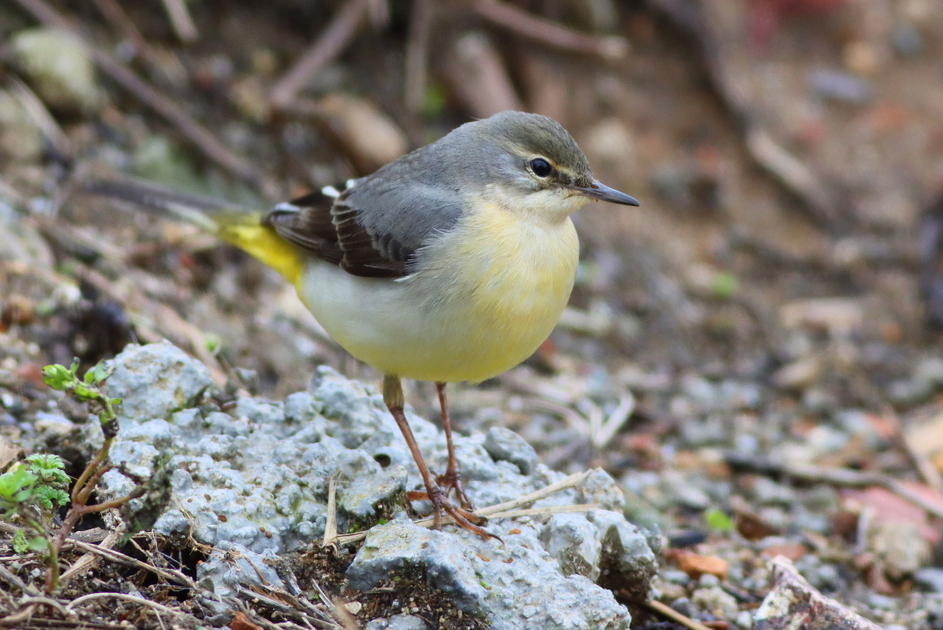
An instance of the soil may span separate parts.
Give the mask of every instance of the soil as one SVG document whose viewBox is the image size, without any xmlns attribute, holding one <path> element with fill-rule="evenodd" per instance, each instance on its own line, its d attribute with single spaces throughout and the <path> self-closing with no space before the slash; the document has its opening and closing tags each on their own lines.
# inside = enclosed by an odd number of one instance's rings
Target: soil
<svg viewBox="0 0 943 630">
<path fill-rule="evenodd" d="M 854 495 L 830 478 L 797 480 L 782 467 L 791 462 L 873 473 L 912 483 L 940 506 L 938 440 L 943 375 L 936 374 L 943 314 L 925 299 L 937 279 L 937 230 L 943 185 L 943 5 L 925 0 L 829 0 L 617 3 L 558 0 L 513 4 L 584 31 L 604 30 L 631 42 L 629 55 L 615 61 L 542 44 L 496 27 L 463 2 L 438 7 L 428 49 L 428 84 L 420 112 L 404 105 L 405 57 L 416 36 L 411 4 L 391 1 L 343 45 L 341 53 L 309 81 L 302 95 L 318 102 L 341 93 L 374 112 L 355 124 L 379 145 L 384 120 L 399 130 L 412 148 L 481 113 L 454 85 L 465 78 L 438 53 L 472 30 L 489 36 L 504 74 L 525 109 L 553 116 L 575 135 L 600 180 L 642 200 L 639 210 L 598 204 L 575 216 L 582 243 L 580 274 L 568 314 L 550 340 L 526 364 L 484 385 L 452 387 L 453 416 L 461 432 L 506 425 L 533 443 L 545 462 L 566 472 L 600 465 L 638 494 L 635 517 L 660 525 L 674 546 L 741 563 L 724 584 L 742 611 L 753 610 L 769 590 L 766 548 L 777 545 L 813 567 L 836 567 L 841 578 L 809 581 L 878 623 L 915 628 L 943 623 L 929 611 L 934 592 L 910 573 L 888 572 L 865 521 L 897 504 L 866 487 Z M 190 44 L 181 44 L 159 2 L 123 6 L 150 51 L 138 50 L 94 7 L 51 2 L 89 42 L 122 59 L 251 164 L 258 178 L 247 182 L 198 149 L 186 134 L 100 71 L 96 82 L 108 97 L 92 114 L 43 107 L 53 122 L 41 152 L 24 159 L 0 143 L 0 211 L 16 216 L 0 254 L 0 466 L 12 461 L 4 449 L 55 450 L 77 475 L 83 464 L 66 433 L 55 433 L 52 415 L 83 424 L 88 411 L 43 387 L 38 369 L 50 363 L 94 365 L 129 343 L 166 337 L 209 363 L 221 387 L 279 398 L 305 387 L 316 364 L 329 364 L 358 379 L 379 379 L 332 343 L 277 274 L 244 254 L 188 227 L 65 192 L 83 177 L 120 171 L 257 207 L 363 173 L 386 147 L 364 148 L 343 134 L 354 107 L 310 120 L 293 111 L 273 111 L 267 94 L 346 3 L 276 1 L 261 3 L 204 1 L 187 4 L 200 35 Z M 416 575 L 364 596 L 346 592 L 338 576 L 344 561 L 313 551 L 291 560 L 299 576 L 316 580 L 331 595 L 362 605 L 353 616 L 363 621 L 414 609 L 435 628 L 479 628 Z M 183 590 L 134 569 L 103 563 L 61 596 L 136 590 L 140 596 L 182 610 L 194 628 L 202 613 Z M 162 627 L 144 605 L 105 599 L 82 612 L 82 627 Z M 660 599 L 670 604 L 693 599 L 700 583 L 669 553 Z M 198 551 L 155 543 L 139 552 L 128 542 L 121 551 L 148 561 L 160 556 L 192 576 Z M 610 440 L 594 442 L 587 418 L 610 415 L 629 391 L 636 403 Z M 20 2 L 0 6 L 0 43 L 36 21 Z M 930 551 L 938 550 L 940 520 L 925 509 L 911 519 Z M 419 382 L 407 394 L 411 405 L 430 418 L 436 414 L 435 387 Z M 812 505 L 815 493 L 830 498 L 805 511 L 829 525 L 814 532 L 795 520 L 790 505 Z M 709 507 L 672 496 L 670 479 L 681 479 L 710 497 Z M 11 560 L 0 558 L 22 581 L 39 583 L 37 560 Z M 14 92 L 22 71 L 9 53 L 0 67 L 0 88 Z M 707 622 L 737 624 L 704 606 L 691 608 Z M 705 519 L 711 511 L 728 514 L 737 524 L 716 528 Z M 257 603 L 248 607 L 274 625 L 287 619 Z M 759 489 L 769 480 L 785 497 L 764 503 Z M 920 568 L 942 570 L 936 553 L 919 561 Z M 2 595 L 0 610 L 16 612 L 13 596 Z M 758 139 L 761 134 L 777 147 L 774 160 Z M 50 627 L 38 616 L 19 627 Z"/>
</svg>

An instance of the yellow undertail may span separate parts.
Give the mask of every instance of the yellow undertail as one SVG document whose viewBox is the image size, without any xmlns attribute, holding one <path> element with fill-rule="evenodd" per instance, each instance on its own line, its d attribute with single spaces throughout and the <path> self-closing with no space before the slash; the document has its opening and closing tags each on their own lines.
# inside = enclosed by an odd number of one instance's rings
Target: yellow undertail
<svg viewBox="0 0 943 630">
<path fill-rule="evenodd" d="M 303 255 L 297 247 L 282 238 L 271 228 L 260 223 L 260 215 L 232 215 L 218 216 L 212 218 L 218 224 L 217 234 L 221 239 L 238 247 L 277 271 L 294 285 L 300 278 L 303 266 Z"/>
</svg>

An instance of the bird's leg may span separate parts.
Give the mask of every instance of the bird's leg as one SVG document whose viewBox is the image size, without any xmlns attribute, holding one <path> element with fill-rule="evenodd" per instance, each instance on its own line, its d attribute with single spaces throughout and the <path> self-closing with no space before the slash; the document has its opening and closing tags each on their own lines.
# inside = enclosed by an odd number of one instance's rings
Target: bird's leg
<svg viewBox="0 0 943 630">
<path fill-rule="evenodd" d="M 446 383 L 442 382 L 436 383 L 440 405 L 442 422 L 446 437 L 448 454 L 448 461 L 446 473 L 437 477 L 437 482 L 449 491 L 454 489 L 460 505 L 467 510 L 474 510 L 473 506 L 464 491 L 453 443 L 452 431 L 446 393 Z"/>
<path fill-rule="evenodd" d="M 410 498 L 427 498 L 433 505 L 435 527 L 439 528 L 442 511 L 452 517 L 461 528 L 469 530 L 485 539 L 496 538 L 477 524 L 482 523 L 484 519 L 450 501 L 447 493 L 438 486 L 429 469 L 419 449 L 413 433 L 404 414 L 404 395 L 399 377 L 386 375 L 383 384 L 383 395 L 384 401 L 397 423 L 404 437 L 418 467 L 426 488 L 426 496 L 410 493 Z"/>
</svg>

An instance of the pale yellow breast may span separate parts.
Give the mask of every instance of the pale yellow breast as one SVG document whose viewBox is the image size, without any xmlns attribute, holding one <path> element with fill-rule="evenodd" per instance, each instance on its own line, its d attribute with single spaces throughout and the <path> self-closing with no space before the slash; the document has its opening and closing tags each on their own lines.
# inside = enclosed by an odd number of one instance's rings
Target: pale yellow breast
<svg viewBox="0 0 943 630">
<path fill-rule="evenodd" d="M 412 379 L 448 382 L 485 380 L 511 368 L 530 356 L 551 332 L 567 302 L 573 286 L 578 258 L 578 238 L 569 217 L 552 222 L 517 215 L 490 205 L 441 237 L 423 253 L 421 266 L 413 275 L 398 281 L 357 278 L 324 263 L 312 261 L 296 286 L 305 302 L 328 332 L 351 354 L 386 373 Z"/>
<path fill-rule="evenodd" d="M 569 218 L 552 223 L 519 216 L 495 206 L 488 206 L 454 233 L 461 238 L 447 238 L 438 244 L 422 272 L 425 276 L 424 282 L 442 287 L 443 299 L 437 300 L 442 313 L 440 324 L 447 333 L 450 354 L 438 362 L 449 371 L 462 372 L 462 378 L 447 379 L 479 381 L 496 375 L 518 364 L 532 354 L 549 335 L 568 301 L 573 286 L 578 258 L 578 242 L 575 230 Z"/>
</svg>

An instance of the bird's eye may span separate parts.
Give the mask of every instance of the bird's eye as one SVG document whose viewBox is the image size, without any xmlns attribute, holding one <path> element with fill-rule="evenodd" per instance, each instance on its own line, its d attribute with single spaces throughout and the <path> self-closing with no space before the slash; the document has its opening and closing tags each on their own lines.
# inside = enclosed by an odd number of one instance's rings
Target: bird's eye
<svg viewBox="0 0 943 630">
<path fill-rule="evenodd" d="M 530 167 L 533 173 L 538 177 L 543 178 L 547 177 L 552 173 L 553 169 L 547 160 L 540 158 L 535 158 L 530 161 Z"/>
</svg>

